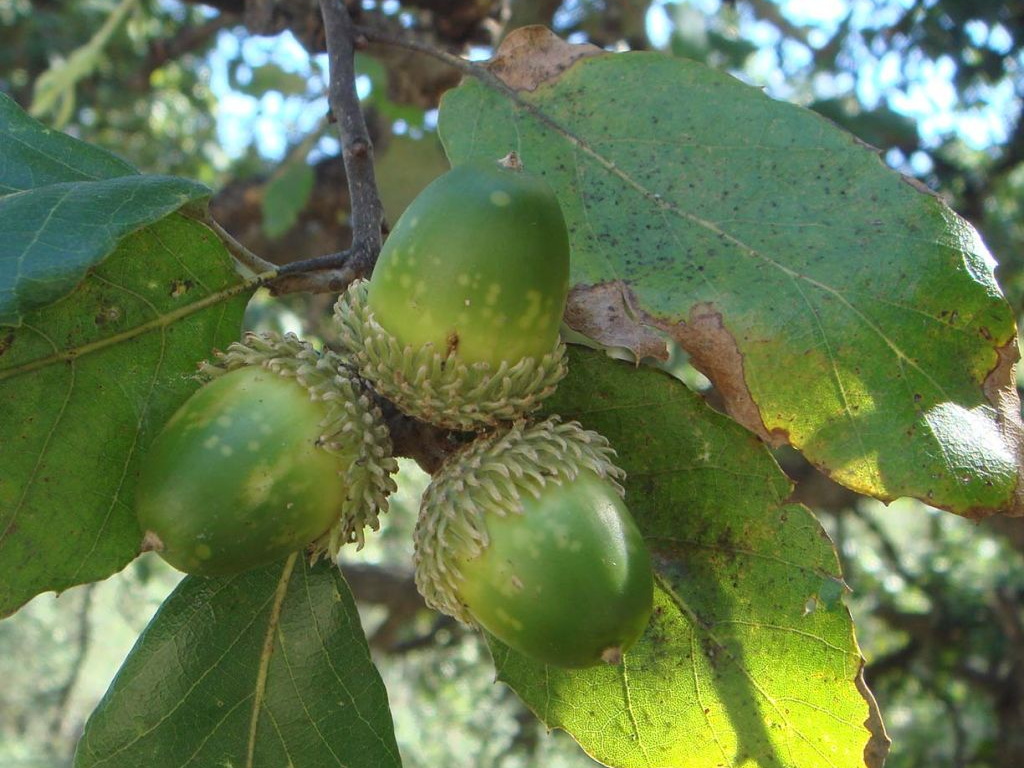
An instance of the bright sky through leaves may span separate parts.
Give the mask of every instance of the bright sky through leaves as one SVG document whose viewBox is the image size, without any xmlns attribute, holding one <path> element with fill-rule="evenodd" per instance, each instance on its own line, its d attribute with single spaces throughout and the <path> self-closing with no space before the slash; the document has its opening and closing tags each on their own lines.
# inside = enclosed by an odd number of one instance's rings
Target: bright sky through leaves
<svg viewBox="0 0 1024 768">
<path fill-rule="evenodd" d="M 260 156 L 275 160 L 281 159 L 289 146 L 315 125 L 326 109 L 326 99 L 271 92 L 261 97 L 243 92 L 232 85 L 228 70 L 237 56 L 244 62 L 236 70 L 243 80 L 256 68 L 270 64 L 308 79 L 308 94 L 316 94 L 323 88 L 318 67 L 289 32 L 272 38 L 253 37 L 240 44 L 234 34 L 223 32 L 209 58 L 210 87 L 222 105 L 217 117 L 219 138 L 228 157 L 239 157 L 253 141 Z M 905 93 L 892 88 L 901 64 L 895 53 L 877 56 L 863 49 L 858 57 L 857 97 L 869 109 L 887 97 L 891 108 L 916 120 L 926 146 L 934 145 L 951 132 L 975 150 L 1005 142 L 1013 89 L 1009 82 L 989 86 L 984 100 L 986 107 L 958 113 L 952 60 L 947 57 L 916 63 L 911 71 L 917 79 Z M 830 0 L 782 0 L 779 4 L 784 15 L 796 24 L 810 26 L 808 38 L 814 46 L 824 45 L 847 14 L 852 12 L 854 28 L 883 25 L 894 20 L 909 4 L 908 0 L 896 0 L 879 9 L 874 2 Z M 770 94 L 779 99 L 801 98 L 789 84 L 794 74 L 809 64 L 811 50 L 798 44 L 786 46 L 781 62 L 771 48 L 779 39 L 779 31 L 771 25 L 746 19 L 740 22 L 739 34 L 762 48 L 753 58 L 745 79 L 765 86 Z M 672 5 L 660 2 L 652 5 L 648 13 L 647 31 L 654 47 L 666 48 L 672 32 Z M 968 30 L 973 39 L 997 50 L 1008 41 L 1006 29 L 999 27 L 989 29 L 979 24 Z M 687 4 L 706 15 L 721 12 L 721 0 L 692 0 Z M 909 159 L 914 172 L 927 172 L 930 166 L 924 156 Z M 834 77 L 828 85 L 815 86 L 841 91 L 850 84 Z M 829 97 L 837 94 L 827 91 L 819 95 Z"/>
</svg>

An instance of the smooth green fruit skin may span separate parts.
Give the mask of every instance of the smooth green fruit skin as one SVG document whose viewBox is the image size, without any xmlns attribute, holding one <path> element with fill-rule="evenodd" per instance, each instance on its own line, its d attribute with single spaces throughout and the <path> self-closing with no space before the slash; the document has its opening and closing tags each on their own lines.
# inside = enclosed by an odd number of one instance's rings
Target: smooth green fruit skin
<svg viewBox="0 0 1024 768">
<path fill-rule="evenodd" d="M 550 187 L 541 178 L 490 163 L 460 165 L 429 184 L 400 217 L 383 248 L 370 281 L 367 303 L 377 322 L 404 346 L 419 347 L 430 342 L 443 357 L 452 352 L 466 364 L 485 362 L 496 368 L 503 360 L 513 365 L 526 356 L 539 358 L 552 351 L 556 343 L 569 287 L 569 246 L 565 222 L 558 201 Z"/>
<path fill-rule="evenodd" d="M 303 385 L 260 367 L 245 367 L 223 374 L 197 391 L 171 418 L 145 455 L 137 489 L 137 512 L 141 530 L 155 534 L 162 543 L 161 556 L 174 567 L 190 574 L 227 575 L 271 563 L 305 546 L 327 530 L 339 515 L 346 491 L 342 476 L 348 462 L 316 446 L 326 406 L 311 400 Z"/>
<path fill-rule="evenodd" d="M 490 544 L 479 557 L 457 562 L 463 576 L 458 594 L 475 620 L 487 631 L 519 652 L 545 663 L 574 669 L 599 664 L 606 649 L 628 650 L 644 631 L 653 607 L 653 575 L 649 553 L 630 513 L 615 488 L 592 472 L 584 471 L 573 482 L 547 485 L 540 499 L 524 495 L 521 515 L 487 515 L 486 521 Z"/>
</svg>

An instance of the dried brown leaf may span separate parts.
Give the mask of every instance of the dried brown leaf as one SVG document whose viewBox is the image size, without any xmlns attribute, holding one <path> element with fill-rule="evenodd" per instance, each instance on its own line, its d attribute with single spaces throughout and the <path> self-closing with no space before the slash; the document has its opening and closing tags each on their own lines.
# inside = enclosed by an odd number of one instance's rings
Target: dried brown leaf
<svg viewBox="0 0 1024 768">
<path fill-rule="evenodd" d="M 628 289 L 621 281 L 610 281 L 592 286 L 578 285 L 571 289 L 565 315 L 566 322 L 572 329 L 608 347 L 622 347 L 630 350 L 639 361 L 649 357 L 664 362 L 669 356 L 665 337 L 650 326 L 639 321 L 627 297 Z"/>
<path fill-rule="evenodd" d="M 603 50 L 591 44 L 576 45 L 565 42 L 544 26 L 534 25 L 514 30 L 501 44 L 494 57 L 486 66 L 495 75 L 513 89 L 523 91 L 532 91 L 545 82 L 556 78 L 578 60 L 585 57 L 604 54 Z"/>
</svg>

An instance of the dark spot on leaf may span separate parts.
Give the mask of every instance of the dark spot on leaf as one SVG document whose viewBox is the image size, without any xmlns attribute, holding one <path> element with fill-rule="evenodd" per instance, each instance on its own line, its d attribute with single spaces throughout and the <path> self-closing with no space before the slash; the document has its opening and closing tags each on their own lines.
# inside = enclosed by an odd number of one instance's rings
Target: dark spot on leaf
<svg viewBox="0 0 1024 768">
<path fill-rule="evenodd" d="M 7 538 L 16 534 L 19 529 L 17 522 L 13 522 L 8 525 L 6 529 L 0 533 L 0 542 Z"/>
<path fill-rule="evenodd" d="M 12 346 L 14 339 L 14 332 L 12 331 L 0 340 L 0 357 Z"/>
<path fill-rule="evenodd" d="M 194 282 L 191 280 L 175 280 L 171 282 L 169 295 L 173 298 L 178 298 L 186 293 L 194 286 Z"/>
<path fill-rule="evenodd" d="M 121 308 L 115 305 L 104 305 L 97 313 L 94 318 L 95 325 L 102 327 L 110 322 L 114 322 L 122 318 L 123 312 Z"/>
</svg>

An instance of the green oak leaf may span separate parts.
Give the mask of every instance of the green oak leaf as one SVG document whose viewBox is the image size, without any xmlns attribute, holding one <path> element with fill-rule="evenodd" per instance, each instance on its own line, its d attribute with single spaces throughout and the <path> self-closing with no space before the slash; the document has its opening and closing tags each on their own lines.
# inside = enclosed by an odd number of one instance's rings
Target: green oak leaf
<svg viewBox="0 0 1024 768">
<path fill-rule="evenodd" d="M 448 169 L 448 163 L 435 133 L 429 133 L 417 140 L 401 134 L 391 137 L 386 151 L 375 160 L 375 174 L 387 220 L 396 222 L 402 213 L 424 187 Z"/>
<path fill-rule="evenodd" d="M 608 346 L 629 346 L 638 356 L 666 356 L 665 337 L 676 341 L 717 386 L 731 415 L 771 444 L 791 443 L 839 483 L 884 500 L 910 495 L 960 514 L 980 517 L 998 510 L 1024 511 L 1017 492 L 1022 429 L 1011 367 L 1018 357 L 1013 315 L 993 277 L 994 262 L 976 232 L 938 199 L 884 166 L 877 153 L 817 114 L 767 97 L 762 91 L 697 63 L 653 53 L 606 54 L 591 47 L 568 46 L 536 27 L 510 34 L 490 66 L 491 77 L 467 82 L 444 96 L 438 126 L 453 165 L 517 151 L 526 169 L 544 176 L 557 192 L 567 218 L 573 251 L 572 284 L 567 320 L 574 329 Z"/>
<path fill-rule="evenodd" d="M 6 94 L 0 93 L 0 156 L 5 160 L 0 165 L 0 196 L 69 181 L 90 181 L 138 174 L 130 164 L 107 151 L 46 127 L 28 115 Z"/>
<path fill-rule="evenodd" d="M 140 456 L 165 421 L 198 386 L 195 364 L 239 337 L 243 310 L 254 287 L 240 279 L 225 248 L 211 230 L 179 213 L 130 235 L 63 300 L 27 313 L 19 328 L 0 328 L 0 517 L 0 617 L 10 613 L 36 594 L 104 578 L 119 570 L 137 555 L 142 540 L 134 514 L 134 489 Z"/>
<path fill-rule="evenodd" d="M 309 201 L 315 181 L 314 169 L 308 165 L 302 157 L 288 161 L 278 168 L 265 187 L 261 205 L 263 228 L 265 234 L 272 239 L 278 238 L 287 232 L 296 222 Z"/>
<path fill-rule="evenodd" d="M 65 297 L 83 278 L 87 270 L 103 261 L 123 237 L 186 206 L 204 205 L 212 192 L 200 183 L 174 177 L 142 175 L 109 154 L 46 128 L 24 114 L 8 96 L 0 95 L 0 187 L 0 326 L 19 326 L 26 313 Z"/>
<path fill-rule="evenodd" d="M 807 508 L 784 502 L 791 486 L 763 444 L 666 374 L 611 360 L 598 352 L 573 350 L 569 375 L 545 409 L 607 435 L 627 476 L 625 497 L 653 554 L 657 581 L 654 615 L 645 635 L 625 655 L 622 665 L 570 670 L 539 664 L 490 639 L 499 678 L 511 685 L 545 724 L 567 730 L 595 759 L 617 768 L 762 768 L 879 767 L 888 745 L 874 703 L 861 680 L 862 660 L 842 595 L 845 590 L 833 545 Z"/>
<path fill-rule="evenodd" d="M 232 577 L 215 578 L 187 577 L 166 601 L 138 641 L 86 726 L 74 761 L 75 768 L 179 768 L 184 765 L 379 768 L 401 765 L 384 685 L 371 660 L 354 601 L 338 569 L 325 562 L 310 568 L 298 554 L 288 561 Z"/>
</svg>

